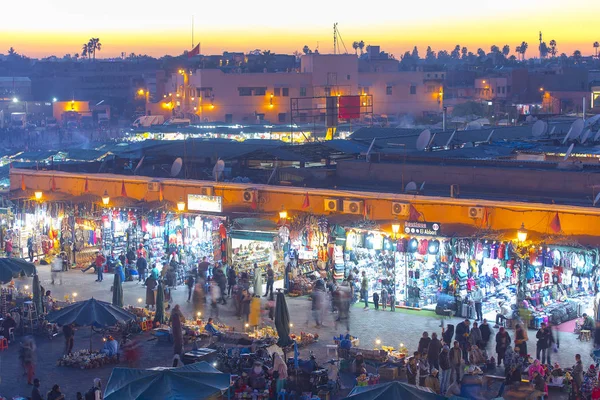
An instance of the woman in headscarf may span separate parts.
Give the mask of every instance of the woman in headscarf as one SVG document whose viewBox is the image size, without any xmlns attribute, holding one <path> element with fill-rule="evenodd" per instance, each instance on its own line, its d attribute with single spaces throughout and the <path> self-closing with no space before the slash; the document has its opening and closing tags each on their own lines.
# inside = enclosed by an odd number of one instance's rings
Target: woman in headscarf
<svg viewBox="0 0 600 400">
<path fill-rule="evenodd" d="M 470 350 L 469 351 L 469 362 L 473 365 L 481 365 L 486 363 L 486 359 L 481 349 L 479 349 L 477 345 L 472 345 Z"/>
<path fill-rule="evenodd" d="M 280 393 L 285 387 L 286 380 L 288 376 L 288 371 L 286 363 L 283 360 L 279 353 L 273 352 L 273 367 L 269 373 L 278 372 L 278 376 L 276 384 L 276 393 Z"/>
<path fill-rule="evenodd" d="M 173 342 L 174 354 L 183 355 L 183 339 L 182 324 L 186 320 L 182 319 L 182 314 L 179 309 L 179 305 L 176 305 L 172 311 L 170 320 L 171 324 L 173 338 Z"/>
<path fill-rule="evenodd" d="M 530 382 L 531 381 L 533 381 L 534 376 L 534 372 L 538 372 L 543 378 L 545 374 L 545 373 L 544 369 L 540 362 L 540 360 L 536 359 L 530 367 L 528 373 Z"/>
<path fill-rule="evenodd" d="M 505 353 L 510 345 L 511 341 L 509 334 L 506 331 L 504 327 L 501 327 L 498 332 L 496 336 L 496 343 L 497 363 L 499 367 L 501 363 L 505 358 Z"/>
<path fill-rule="evenodd" d="M 263 283 L 262 276 L 262 271 L 255 262 L 254 266 L 254 270 L 253 285 L 254 291 L 253 295 L 256 297 L 261 297 L 262 295 L 262 287 Z"/>
</svg>

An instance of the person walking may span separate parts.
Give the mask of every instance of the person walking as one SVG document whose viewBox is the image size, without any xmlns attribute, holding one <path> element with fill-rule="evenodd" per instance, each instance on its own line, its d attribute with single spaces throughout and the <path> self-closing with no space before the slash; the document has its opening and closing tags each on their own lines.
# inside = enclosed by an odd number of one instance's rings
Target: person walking
<svg viewBox="0 0 600 400">
<path fill-rule="evenodd" d="M 456 327 L 456 339 L 459 343 L 463 353 L 462 354 L 464 360 L 468 360 L 468 353 L 467 355 L 468 348 L 470 329 L 470 320 L 466 319 L 460 323 Z"/>
<path fill-rule="evenodd" d="M 573 385 L 573 393 L 580 393 L 582 386 L 584 370 L 580 354 L 576 354 L 575 357 L 576 362 L 572 369 Z"/>
<path fill-rule="evenodd" d="M 177 303 L 174 307 L 171 313 L 170 319 L 172 332 L 173 336 L 173 346 L 175 355 L 183 356 L 183 339 L 182 326 L 185 322 L 185 319 L 180 309 L 180 307 Z"/>
<path fill-rule="evenodd" d="M 461 372 L 463 360 L 462 351 L 459 342 L 455 339 L 454 344 L 452 349 L 450 349 L 449 356 L 451 368 L 451 376 L 450 381 L 460 381 L 461 376 Z"/>
<path fill-rule="evenodd" d="M 366 273 L 363 269 L 362 273 L 361 288 L 361 293 L 360 293 L 365 305 L 364 310 L 368 310 L 369 306 L 368 299 L 368 280 L 366 276 Z"/>
<path fill-rule="evenodd" d="M 60 388 L 58 384 L 55 384 L 52 388 L 50 392 L 48 392 L 47 396 L 47 400 L 64 400 L 65 398 L 64 394 L 62 394 Z"/>
<path fill-rule="evenodd" d="M 19 357 L 26 374 L 27 378 L 27 384 L 32 385 L 35 374 L 36 354 L 36 348 L 35 343 L 32 337 L 27 337 L 21 346 L 20 351 Z"/>
<path fill-rule="evenodd" d="M 75 331 L 73 325 L 74 324 L 65 324 L 62 329 L 65 340 L 65 355 L 71 355 L 74 344 L 74 337 Z"/>
<path fill-rule="evenodd" d="M 492 330 L 486 319 L 483 319 L 483 321 L 479 327 L 481 334 L 481 338 L 482 342 L 480 347 L 484 350 L 486 349 L 492 334 Z"/>
<path fill-rule="evenodd" d="M 482 321 L 483 319 L 482 309 L 483 293 L 480 287 L 476 286 L 472 292 L 471 295 L 471 299 L 473 300 L 475 308 L 476 314 L 476 321 Z"/>
<path fill-rule="evenodd" d="M 383 287 L 381 291 L 381 302 L 382 308 L 385 312 L 388 301 L 388 293 L 385 287 Z"/>
<path fill-rule="evenodd" d="M 496 336 L 496 345 L 497 361 L 497 365 L 500 366 L 504 359 L 505 353 L 506 353 L 506 349 L 510 346 L 511 340 L 510 336 L 503 326 L 502 326 Z"/>
<path fill-rule="evenodd" d="M 444 345 L 439 355 L 440 377 L 440 394 L 443 395 L 445 394 L 448 388 L 452 371 L 450 362 L 449 353 L 450 349 L 448 345 Z"/>
<path fill-rule="evenodd" d="M 431 336 L 431 340 L 428 347 L 427 352 L 429 362 L 431 367 L 439 370 L 440 368 L 439 359 L 442 348 L 442 343 L 438 338 L 436 332 L 433 332 Z"/>
<path fill-rule="evenodd" d="M 474 322 L 472 327 L 468 338 L 469 340 L 469 344 L 472 346 L 476 346 L 480 347 L 482 342 L 482 334 L 477 322 Z"/>
<path fill-rule="evenodd" d="M 30 235 L 27 240 L 27 242 L 28 256 L 31 263 L 33 263 L 34 259 L 34 248 L 33 237 Z"/>
<path fill-rule="evenodd" d="M 421 339 L 419 341 L 418 347 L 418 351 L 421 355 L 427 353 L 429 345 L 430 345 L 432 339 L 429 336 L 428 332 L 423 332 Z"/>
<path fill-rule="evenodd" d="M 141 282 L 144 284 L 146 280 L 147 266 L 147 261 L 145 257 L 138 257 L 136 261 L 136 266 L 138 273 L 138 283 Z"/>
<path fill-rule="evenodd" d="M 536 359 L 540 360 L 544 364 L 551 364 L 551 354 L 552 350 L 551 347 L 554 340 L 552 334 L 550 330 L 545 323 L 542 323 L 540 328 L 536 334 L 537 341 L 536 346 Z"/>
<path fill-rule="evenodd" d="M 186 280 L 186 283 L 188 294 L 187 300 L 188 304 L 191 300 L 191 298 L 194 288 L 195 280 L 193 274 L 189 274 Z"/>
<path fill-rule="evenodd" d="M 31 393 L 30 400 L 43 400 L 43 397 L 41 393 L 40 386 L 40 380 L 36 377 L 33 382 L 33 388 Z"/>
<path fill-rule="evenodd" d="M 267 297 L 269 294 L 269 290 L 272 296 L 273 293 L 274 277 L 274 271 L 271 265 L 272 264 L 268 264 L 266 275 L 267 274 L 266 292 L 263 297 Z"/>
<path fill-rule="evenodd" d="M 217 283 L 218 286 L 220 291 L 220 297 L 218 300 L 222 305 L 226 305 L 227 302 L 226 302 L 225 298 L 226 296 L 227 278 L 225 274 L 222 269 L 223 268 L 217 268 L 219 269 L 215 269 L 214 278 Z"/>
<path fill-rule="evenodd" d="M 93 381 L 93 386 L 86 392 L 85 396 L 85 400 L 101 400 L 103 399 L 102 388 L 102 384 L 100 378 L 95 378 Z"/>
<path fill-rule="evenodd" d="M 157 280 L 152 276 L 148 277 L 145 282 L 146 286 L 146 309 L 150 309 L 156 305 L 155 295 L 154 290 L 157 286 Z"/>
<path fill-rule="evenodd" d="M 97 255 L 95 261 L 95 266 L 97 274 L 97 278 L 96 282 L 102 282 L 103 280 L 103 275 L 104 265 L 106 261 L 106 259 L 102 253 L 97 251 Z"/>
<path fill-rule="evenodd" d="M 261 297 L 262 295 L 262 286 L 263 284 L 262 271 L 255 262 L 254 266 L 253 287 L 253 295 L 257 297 Z"/>
<path fill-rule="evenodd" d="M 227 270 L 227 281 L 228 285 L 227 292 L 227 296 L 231 297 L 232 295 L 233 288 L 236 284 L 237 276 L 234 266 L 230 266 Z"/>
<path fill-rule="evenodd" d="M 51 267 L 51 284 L 54 285 L 57 280 L 59 281 L 62 286 L 63 259 L 59 256 L 55 256 L 52 262 Z"/>
<path fill-rule="evenodd" d="M 517 324 L 515 327 L 515 347 L 518 346 L 519 350 L 519 356 L 526 357 L 528 353 L 527 350 L 527 343 L 528 337 L 527 330 L 523 328 L 522 324 Z"/>
</svg>

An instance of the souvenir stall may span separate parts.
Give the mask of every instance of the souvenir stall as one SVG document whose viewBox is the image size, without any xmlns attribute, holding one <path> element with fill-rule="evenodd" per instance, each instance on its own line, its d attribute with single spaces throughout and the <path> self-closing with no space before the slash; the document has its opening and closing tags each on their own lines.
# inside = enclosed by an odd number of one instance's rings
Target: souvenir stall
<svg viewBox="0 0 600 400">
<path fill-rule="evenodd" d="M 227 232 L 224 224 L 225 218 L 199 215 L 188 215 L 179 219 L 179 228 L 183 222 L 183 229 L 180 236 L 178 235 L 174 238 L 181 239 L 181 242 L 177 242 L 177 247 L 183 246 L 188 251 L 191 258 L 196 263 L 206 257 L 211 264 L 224 261 L 224 254 L 226 257 L 226 244 Z M 169 241 L 170 249 L 173 237 L 169 236 Z"/>
<path fill-rule="evenodd" d="M 22 258 L 28 257 L 28 239 L 32 238 L 34 257 L 38 260 L 57 252 L 60 247 L 59 242 L 59 236 L 64 215 L 64 209 L 58 207 L 58 205 L 53 203 L 40 203 L 33 201 L 26 201 L 19 204 L 21 211 L 17 214 L 12 234 L 13 240 L 13 251 L 19 253 Z"/>
<path fill-rule="evenodd" d="M 298 214 L 289 221 L 289 241 L 285 243 L 284 248 L 286 264 L 290 263 L 291 268 L 288 269 L 291 276 L 288 290 L 291 296 L 295 296 L 312 293 L 312 285 L 314 281 L 319 278 L 327 279 L 328 271 L 327 273 L 329 227 L 326 218 L 305 214 Z M 285 240 L 285 231 L 282 238 L 280 234 L 281 240 Z"/>
<path fill-rule="evenodd" d="M 116 257 L 122 253 L 127 254 L 128 249 L 133 248 L 137 248 L 138 244 L 143 243 L 144 234 L 141 225 L 141 214 L 137 209 L 127 208 L 113 208 L 106 210 L 103 216 L 103 227 L 102 231 L 103 243 L 103 248 L 106 254 L 113 253 Z"/>
<path fill-rule="evenodd" d="M 255 263 L 265 273 L 268 264 L 271 264 L 274 271 L 276 281 L 283 278 L 284 268 L 283 269 L 284 262 L 283 243 L 289 242 L 289 230 L 286 226 L 279 230 L 276 225 L 269 221 L 250 219 L 239 219 L 233 221 L 227 236 L 229 242 L 228 246 L 231 250 L 230 257 L 230 264 L 235 266 L 238 272 L 246 272 L 252 277 Z"/>
<path fill-rule="evenodd" d="M 393 290 L 395 275 L 394 243 L 390 238 L 380 231 L 357 228 L 347 229 L 344 253 L 344 276 L 352 275 L 357 279 L 362 279 L 360 273 L 365 270 L 369 285 L 368 290 L 370 298 L 376 292 L 380 292 L 384 287 L 389 294 Z"/>
</svg>

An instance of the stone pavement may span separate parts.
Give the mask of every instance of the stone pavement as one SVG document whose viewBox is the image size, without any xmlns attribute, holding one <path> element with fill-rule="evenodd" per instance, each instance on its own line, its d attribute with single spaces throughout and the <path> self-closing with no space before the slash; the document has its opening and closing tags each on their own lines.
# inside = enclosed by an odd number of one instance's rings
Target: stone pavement
<svg viewBox="0 0 600 400">
<path fill-rule="evenodd" d="M 407 313 L 398 310 L 394 312 L 370 309 L 364 312 L 361 306 L 356 306 L 351 309 L 350 333 L 360 338 L 360 348 L 374 348 L 377 338 L 384 345 L 397 347 L 401 343 L 405 344 L 410 352 L 415 351 L 423 331 L 441 333 L 440 320 L 429 313 Z M 67 399 L 74 399 L 77 391 L 85 392 L 91 385 L 93 378 L 99 377 L 106 383 L 112 369 L 112 365 L 88 371 L 56 366 L 56 361 L 65 349 L 61 334 L 52 341 L 40 337 L 36 338 L 38 347 L 38 358 L 37 375 L 42 381 L 42 389 L 47 392 L 55 382 L 62 387 Z M 41 265 L 38 269 L 42 285 L 47 290 L 51 290 L 54 298 L 62 299 L 65 294 L 77 293 L 79 300 L 93 297 L 100 300 L 111 301 L 112 274 L 105 274 L 103 283 L 94 282 L 97 276 L 91 272 L 83 274 L 79 269 L 63 273 L 63 285 L 51 285 L 49 267 Z M 345 328 L 335 329 L 333 315 L 327 314 L 323 327 L 315 328 L 310 309 L 310 301 L 305 297 L 287 299 L 293 332 L 298 334 L 302 331 L 320 334 L 320 342 L 302 349 L 301 358 L 312 350 L 319 361 L 328 360 L 324 345 L 331 344 L 333 336 L 345 333 Z M 31 389 L 27 385 L 17 358 L 18 345 L 14 344 L 6 351 L 0 353 L 0 394 L 9 398 L 18 395 L 29 395 Z M 563 366 L 574 365 L 574 355 L 581 352 L 585 365 L 593 362 L 589 356 L 593 344 L 579 342 L 573 333 L 560 332 L 560 352 L 552 357 Z M 136 337 L 142 345 L 143 353 L 139 367 L 167 366 L 172 362 L 172 345 L 149 341 L 149 334 Z M 123 286 L 125 304 L 138 304 L 138 298 L 145 299 L 145 288 L 136 282 L 125 282 Z M 172 291 L 173 305 L 179 303 L 185 316 L 193 316 L 192 304 L 186 302 L 187 290 L 185 286 Z M 233 305 L 229 302 L 226 306 L 220 306 L 220 320 L 238 330 L 243 330 L 242 324 L 234 315 Z M 75 336 L 75 350 L 87 348 L 89 344 L 89 329 L 80 327 Z M 535 352 L 535 331 L 529 330 L 529 353 Z M 102 347 L 100 335 L 93 335 L 94 348 Z M 31 278 L 17 281 L 17 285 L 31 284 Z M 455 318 L 448 322 L 456 324 L 461 320 Z"/>
</svg>

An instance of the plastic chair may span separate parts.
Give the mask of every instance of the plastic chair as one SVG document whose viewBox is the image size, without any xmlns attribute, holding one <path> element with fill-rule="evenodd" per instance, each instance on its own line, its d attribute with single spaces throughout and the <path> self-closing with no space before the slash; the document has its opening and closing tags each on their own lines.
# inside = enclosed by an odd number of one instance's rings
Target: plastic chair
<svg viewBox="0 0 600 400">
<path fill-rule="evenodd" d="M 8 349 L 8 340 L 6 338 L 2 337 L 1 339 L 0 337 L 0 351 L 4 351 L 4 350 Z"/>
</svg>

